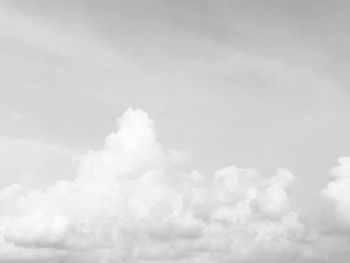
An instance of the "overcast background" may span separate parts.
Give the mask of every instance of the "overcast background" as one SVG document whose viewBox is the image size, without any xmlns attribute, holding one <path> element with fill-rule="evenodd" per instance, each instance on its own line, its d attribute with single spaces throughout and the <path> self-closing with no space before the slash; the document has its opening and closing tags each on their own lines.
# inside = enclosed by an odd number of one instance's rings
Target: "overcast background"
<svg viewBox="0 0 350 263">
<path fill-rule="evenodd" d="M 267 179 L 280 167 L 286 168 L 294 174 L 294 186 L 289 191 L 291 207 L 305 220 L 322 208 L 320 193 L 331 179 L 331 168 L 337 165 L 337 157 L 349 155 L 350 143 L 350 63 L 350 1 L 161 1 L 54 1 L 38 0 L 21 1 L 0 1 L 0 188 L 16 183 L 38 189 L 44 189 L 58 180 L 73 180 L 79 165 L 79 158 L 90 149 L 102 149 L 104 138 L 116 129 L 115 119 L 123 114 L 129 107 L 138 108 L 148 113 L 155 122 L 158 139 L 165 148 L 179 149 L 187 153 L 186 161 L 176 168 L 179 174 L 197 170 L 208 176 L 221 168 L 233 165 L 259 170 Z M 345 203 L 350 203 L 349 196 Z"/>
</svg>

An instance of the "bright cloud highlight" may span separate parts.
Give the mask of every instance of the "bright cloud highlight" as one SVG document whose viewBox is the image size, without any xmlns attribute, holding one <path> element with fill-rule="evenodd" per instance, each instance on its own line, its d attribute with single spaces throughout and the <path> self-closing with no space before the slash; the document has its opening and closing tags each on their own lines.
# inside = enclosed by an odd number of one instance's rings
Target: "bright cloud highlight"
<svg viewBox="0 0 350 263">
<path fill-rule="evenodd" d="M 244 169 L 233 166 L 221 169 L 212 176 L 207 176 L 197 171 L 175 176 L 169 176 L 172 165 L 178 159 L 179 151 L 166 151 L 157 140 L 153 122 L 146 113 L 140 110 L 128 109 L 118 121 L 118 131 L 106 137 L 104 149 L 97 151 L 90 151 L 81 159 L 76 178 L 72 181 L 59 181 L 44 190 L 33 190 L 21 185 L 11 185 L 1 191 L 0 198 L 0 260 L 18 260 L 61 259 L 67 262 L 223 262 L 252 261 L 263 258 L 270 260 L 304 258 L 316 258 L 327 242 L 300 220 L 299 215 L 290 206 L 288 191 L 294 179 L 292 173 L 284 169 L 279 169 L 274 177 L 266 178 L 253 169 Z M 330 183 L 324 193 L 335 201 L 337 211 L 346 218 L 350 218 L 349 212 L 349 159 L 340 159 L 340 167 L 334 170 L 337 176 L 334 182 Z"/>
</svg>

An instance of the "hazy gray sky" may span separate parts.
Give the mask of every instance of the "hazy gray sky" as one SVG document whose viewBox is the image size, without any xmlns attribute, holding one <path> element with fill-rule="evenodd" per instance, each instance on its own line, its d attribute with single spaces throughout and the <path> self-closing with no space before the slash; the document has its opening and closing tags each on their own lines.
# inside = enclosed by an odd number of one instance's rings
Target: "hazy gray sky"
<svg viewBox="0 0 350 263">
<path fill-rule="evenodd" d="M 157 138 L 165 149 L 178 149 L 182 151 L 170 155 L 176 159 L 185 159 L 168 173 L 188 174 L 195 170 L 209 178 L 220 168 L 233 166 L 260 170 L 262 181 L 267 180 L 281 167 L 288 169 L 293 175 L 293 186 L 287 191 L 289 204 L 304 221 L 314 223 L 325 213 L 321 191 L 338 202 L 335 210 L 341 214 L 350 207 L 350 183 L 343 177 L 344 169 L 350 178 L 348 161 L 337 163 L 338 157 L 350 155 L 350 88 L 350 35 L 350 3 L 346 1 L 154 1 L 79 1 L 12 0 L 0 2 L 0 173 L 1 189 L 15 183 L 36 189 L 45 189 L 59 180 L 76 181 L 76 169 L 83 170 L 85 154 L 89 149 L 103 149 L 105 137 L 117 129 L 115 121 L 130 107 L 147 112 L 154 121 Z M 348 251 L 347 237 L 318 237 L 326 242 L 314 246 L 319 247 L 340 244 L 331 257 L 333 262 L 345 262 Z M 16 242 L 20 229 L 7 240 L 2 234 L 2 239 L 19 247 L 31 244 L 31 238 Z M 303 248 L 304 258 L 311 262 L 321 260 L 310 255 L 315 251 Z M 330 177 L 331 169 L 336 166 L 345 168 L 338 170 L 336 179 Z M 0 258 L 11 259 L 9 250 L 5 252 L 0 250 Z M 347 185 L 335 191 L 330 181 Z M 233 260 L 230 256 L 224 255 L 215 260 Z M 51 240 L 45 248 L 59 246 Z M 75 254 L 72 260 L 88 261 Z M 66 256 L 60 249 L 54 257 Z M 35 259 L 46 257 L 44 252 Z M 258 259 L 270 258 L 264 254 Z M 246 260 L 235 256 L 236 260 Z"/>
</svg>

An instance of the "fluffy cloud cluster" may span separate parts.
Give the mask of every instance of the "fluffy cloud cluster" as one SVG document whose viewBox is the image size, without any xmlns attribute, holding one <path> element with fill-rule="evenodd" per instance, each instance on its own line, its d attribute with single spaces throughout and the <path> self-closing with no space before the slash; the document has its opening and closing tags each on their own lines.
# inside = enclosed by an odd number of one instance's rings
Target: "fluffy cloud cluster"
<svg viewBox="0 0 350 263">
<path fill-rule="evenodd" d="M 342 224 L 344 228 L 345 227 L 350 228 L 350 157 L 340 157 L 338 161 L 339 163 L 338 167 L 333 168 L 332 173 L 334 177 L 334 180 L 330 182 L 327 186 L 322 192 L 323 195 L 331 201 L 334 206 L 335 212 L 337 216 L 338 222 Z"/>
<path fill-rule="evenodd" d="M 318 236 L 307 229 L 289 203 L 288 190 L 293 180 L 293 175 L 288 170 L 280 169 L 270 178 L 263 177 L 255 170 L 238 168 L 233 166 L 219 170 L 212 176 L 207 176 L 196 171 L 183 175 L 173 175 L 169 172 L 181 153 L 164 150 L 157 140 L 152 121 L 144 111 L 129 109 L 118 121 L 118 131 L 106 137 L 104 149 L 99 151 L 90 151 L 81 159 L 76 178 L 72 181 L 59 181 L 45 190 L 32 190 L 20 185 L 12 185 L 2 190 L 0 194 L 0 261 L 19 260 L 61 259 L 66 262 L 228 262 L 261 259 L 271 260 L 281 257 L 285 259 L 314 257 L 315 252 L 322 244 L 315 245 Z M 341 166 L 335 170 L 338 178 L 330 184 L 324 193 L 335 201 L 338 212 L 350 220 L 350 190 L 350 160 L 341 158 Z"/>
</svg>

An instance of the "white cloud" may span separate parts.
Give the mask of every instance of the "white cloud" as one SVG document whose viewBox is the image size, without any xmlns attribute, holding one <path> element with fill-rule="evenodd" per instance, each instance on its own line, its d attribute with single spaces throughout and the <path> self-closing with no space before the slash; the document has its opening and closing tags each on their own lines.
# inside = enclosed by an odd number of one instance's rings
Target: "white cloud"
<svg viewBox="0 0 350 263">
<path fill-rule="evenodd" d="M 285 169 L 278 169 L 277 174 L 268 179 L 255 170 L 238 168 L 233 166 L 219 170 L 212 176 L 207 176 L 196 171 L 174 178 L 168 175 L 173 157 L 178 160 L 179 152 L 165 151 L 157 140 L 152 121 L 144 111 L 128 109 L 118 121 L 118 131 L 107 136 L 104 149 L 99 151 L 89 151 L 81 160 L 76 179 L 72 181 L 58 181 L 44 190 L 30 190 L 17 184 L 3 189 L 0 195 L 0 240 L 3 244 L 0 248 L 0 260 L 17 259 L 63 258 L 68 262 L 166 262 L 174 260 L 178 262 L 226 262 L 262 259 L 317 258 L 318 254 L 329 242 L 323 240 L 318 234 L 307 229 L 289 203 L 288 189 L 293 181 L 293 175 Z M 341 175 L 348 164 L 344 161 L 344 169 L 335 170 Z"/>
<path fill-rule="evenodd" d="M 350 157 L 341 157 L 338 159 L 339 163 L 338 167 L 333 168 L 332 173 L 334 177 L 332 181 L 328 183 L 327 187 L 322 191 L 322 194 L 331 201 L 334 206 L 338 221 L 338 223 L 341 223 L 342 225 L 350 228 Z"/>
</svg>

